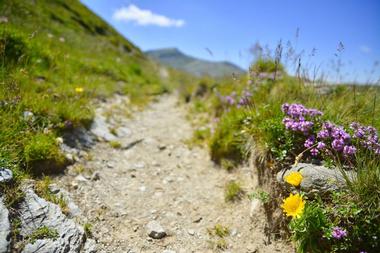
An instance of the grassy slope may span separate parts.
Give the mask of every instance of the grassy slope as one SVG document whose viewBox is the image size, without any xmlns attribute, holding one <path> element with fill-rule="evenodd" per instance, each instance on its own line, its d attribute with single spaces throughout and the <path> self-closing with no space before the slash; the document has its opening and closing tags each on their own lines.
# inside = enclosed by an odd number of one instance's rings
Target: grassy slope
<svg viewBox="0 0 380 253">
<path fill-rule="evenodd" d="M 56 149 L 55 136 L 69 125 L 88 125 L 91 121 L 93 114 L 90 103 L 94 98 L 104 98 L 116 92 L 129 94 L 134 102 L 144 102 L 148 96 L 167 90 L 156 75 L 158 66 L 146 58 L 142 52 L 79 2 L 74 0 L 38 1 L 13 0 L 0 2 L 0 13 L 8 19 L 8 23 L 2 23 L 0 30 L 0 108 L 0 165 L 5 165 L 32 169 L 34 162 L 45 160 L 61 161 Z M 23 116 L 27 110 L 35 115 L 29 119 Z M 76 92 L 76 88 L 82 88 L 84 92 Z"/>
</svg>

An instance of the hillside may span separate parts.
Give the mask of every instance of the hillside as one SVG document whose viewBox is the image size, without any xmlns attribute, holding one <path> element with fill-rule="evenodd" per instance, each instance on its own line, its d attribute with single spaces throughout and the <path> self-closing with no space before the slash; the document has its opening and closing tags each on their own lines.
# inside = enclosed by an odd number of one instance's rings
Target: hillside
<svg viewBox="0 0 380 253">
<path fill-rule="evenodd" d="M 87 125 L 91 122 L 93 115 L 91 104 L 94 98 L 105 98 L 117 92 L 121 94 L 128 94 L 134 103 L 146 103 L 148 96 L 160 93 L 167 90 L 156 75 L 158 66 L 150 60 L 136 47 L 78 1 L 0 1 L 0 10 L 2 17 L 0 35 L 1 80 L 0 99 L 3 105 L 0 112 L 2 120 L 0 124 L 0 150 L 3 163 L 15 163 L 19 166 L 31 169 L 34 158 L 27 155 L 26 148 L 36 135 L 48 131 L 51 137 L 61 131 L 65 131 L 67 127 Z M 28 114 L 37 119 L 31 124 L 26 124 L 21 116 Z M 12 139 L 19 135 L 17 145 Z M 50 153 L 44 155 L 50 157 Z"/>
<path fill-rule="evenodd" d="M 244 70 L 237 66 L 232 63 L 225 61 L 219 62 L 215 62 L 199 59 L 185 54 L 176 48 L 168 48 L 164 49 L 151 50 L 147 51 L 146 50 L 146 54 L 159 62 L 177 69 L 185 71 L 196 76 L 209 75 L 213 77 L 219 77 L 232 75 L 232 73 L 239 74 L 244 73 Z"/>
</svg>

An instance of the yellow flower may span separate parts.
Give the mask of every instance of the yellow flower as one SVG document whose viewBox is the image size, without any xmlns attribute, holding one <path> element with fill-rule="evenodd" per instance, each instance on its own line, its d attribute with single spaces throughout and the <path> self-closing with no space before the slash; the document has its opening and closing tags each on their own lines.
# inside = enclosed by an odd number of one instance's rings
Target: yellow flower
<svg viewBox="0 0 380 253">
<path fill-rule="evenodd" d="M 286 216 L 293 216 L 291 217 L 296 218 L 300 217 L 303 212 L 305 204 L 305 203 L 299 193 L 295 194 L 296 195 L 291 194 L 284 200 L 283 201 L 283 205 L 281 206 L 283 210 L 286 214 Z"/>
<path fill-rule="evenodd" d="M 285 182 L 286 182 L 292 185 L 297 187 L 298 186 L 300 185 L 303 178 L 302 174 L 299 172 L 292 172 L 287 176 L 285 178 Z"/>
<path fill-rule="evenodd" d="M 85 90 L 81 87 L 76 87 L 75 90 L 75 92 L 80 93 L 81 93 Z"/>
</svg>

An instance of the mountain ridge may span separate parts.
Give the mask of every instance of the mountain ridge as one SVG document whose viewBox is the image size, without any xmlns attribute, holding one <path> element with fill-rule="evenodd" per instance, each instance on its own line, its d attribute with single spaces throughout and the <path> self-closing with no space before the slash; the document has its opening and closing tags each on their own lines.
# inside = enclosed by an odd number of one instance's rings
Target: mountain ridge
<svg viewBox="0 0 380 253">
<path fill-rule="evenodd" d="M 186 54 L 181 51 L 175 47 L 168 47 L 170 48 L 165 48 L 149 50 L 145 51 L 144 53 L 155 60 L 163 64 L 189 73 L 198 76 L 209 75 L 213 77 L 220 77 L 235 74 L 243 74 L 245 71 L 241 68 L 233 63 L 226 61 L 211 61 L 194 57 Z"/>
</svg>

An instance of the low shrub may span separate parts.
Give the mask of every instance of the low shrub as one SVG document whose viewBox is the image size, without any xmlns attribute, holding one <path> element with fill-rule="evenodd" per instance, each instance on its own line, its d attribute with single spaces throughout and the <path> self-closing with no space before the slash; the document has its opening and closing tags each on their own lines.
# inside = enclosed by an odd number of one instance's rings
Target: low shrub
<svg viewBox="0 0 380 253">
<path fill-rule="evenodd" d="M 224 159 L 230 160 L 234 162 L 240 163 L 243 159 L 245 155 L 244 145 L 245 141 L 242 133 L 245 116 L 245 113 L 239 110 L 232 110 L 221 118 L 213 135 L 211 138 L 209 146 L 210 148 L 211 159 L 218 164 Z"/>
<path fill-rule="evenodd" d="M 284 66 L 281 64 L 280 63 L 276 64 L 275 60 L 263 58 L 259 58 L 253 63 L 251 67 L 251 71 L 258 73 L 272 73 L 276 71 L 279 72 L 284 72 Z"/>
<path fill-rule="evenodd" d="M 56 140 L 54 136 L 50 134 L 45 134 L 41 133 L 32 136 L 31 138 L 27 143 L 24 148 L 24 155 L 25 161 L 28 167 L 33 174 L 51 173 L 55 172 L 63 167 L 65 163 L 65 158 L 60 150 Z"/>
</svg>

